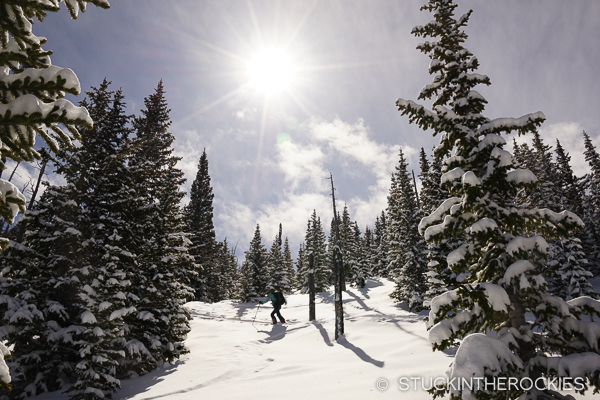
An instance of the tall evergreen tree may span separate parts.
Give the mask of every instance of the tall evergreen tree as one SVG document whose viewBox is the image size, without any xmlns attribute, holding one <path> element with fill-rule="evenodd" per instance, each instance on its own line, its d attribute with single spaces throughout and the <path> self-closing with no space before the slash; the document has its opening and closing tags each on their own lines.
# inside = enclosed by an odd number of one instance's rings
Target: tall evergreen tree
<svg viewBox="0 0 600 400">
<path fill-rule="evenodd" d="M 268 267 L 268 251 L 262 243 L 259 223 L 257 226 L 249 248 L 245 253 L 245 259 L 241 267 L 241 292 L 239 296 L 243 301 L 249 301 L 253 298 L 265 295 L 269 284 Z"/>
<path fill-rule="evenodd" d="M 284 274 L 284 283 L 280 286 L 282 291 L 287 292 L 291 291 L 294 286 L 295 278 L 295 274 L 294 265 L 289 244 L 288 238 L 286 237 L 283 247 L 283 255 L 282 266 Z"/>
<path fill-rule="evenodd" d="M 306 274 L 303 274 L 303 271 L 308 271 L 308 259 L 305 253 L 304 248 L 304 243 L 301 243 L 299 246 L 297 258 L 295 263 L 296 267 L 296 273 L 294 277 L 294 287 L 301 291 L 302 289 L 309 284 L 306 281 Z"/>
<path fill-rule="evenodd" d="M 174 136 L 168 131 L 171 122 L 162 80 L 153 93 L 144 99 L 145 107 L 134 121 L 135 138 L 131 142 L 132 153 L 129 162 L 133 182 L 131 191 L 141 203 L 132 217 L 133 242 L 138 253 L 139 272 L 132 281 L 132 287 L 136 289 L 135 295 L 140 299 L 137 316 L 131 319 L 133 333 L 150 351 L 156 362 L 171 362 L 188 351 L 183 343 L 189 330 L 189 313 L 182 305 L 193 297 L 192 289 L 188 286 L 197 275 L 194 269 L 194 258 L 188 254 L 187 247 L 189 243 L 185 233 L 185 225 L 179 205 L 184 195 L 179 188 L 184 182 L 183 172 L 175 166 L 180 159 L 172 155 Z M 153 365 L 139 365 L 143 372 Z"/>
<path fill-rule="evenodd" d="M 16 363 L 24 376 L 18 384 L 24 386 L 23 394 L 32 394 L 74 382 L 70 389 L 72 398 L 102 398 L 110 395 L 119 387 L 118 368 L 126 355 L 125 350 L 130 339 L 124 319 L 125 315 L 135 313 L 134 298 L 127 295 L 135 261 L 128 249 L 130 235 L 127 222 L 127 216 L 134 203 L 127 188 L 130 182 L 125 159 L 125 146 L 128 130 L 122 94 L 109 91 L 106 79 L 100 87 L 88 92 L 88 100 L 83 102 L 95 123 L 92 129 L 84 129 L 81 133 L 81 145 L 68 153 L 63 153 L 57 171 L 65 175 L 66 187 L 48 187 L 37 211 L 32 212 L 23 244 L 14 248 L 23 254 L 26 247 L 29 267 L 18 274 L 28 277 L 30 290 L 38 295 L 28 296 L 31 305 L 41 312 L 43 334 L 38 334 L 33 354 L 31 329 L 22 329 L 23 335 L 15 340 Z M 48 361 L 47 366 L 39 366 L 39 359 L 31 358 L 34 353 L 43 354 Z M 13 268 L 10 254 L 3 260 Z M 123 232 L 122 237 L 114 232 Z M 46 269 L 41 275 L 40 268 Z"/>
<path fill-rule="evenodd" d="M 280 289 L 284 286 L 287 286 L 287 279 L 283 264 L 283 258 L 280 232 L 275 238 L 269 251 L 267 262 L 267 271 L 268 277 L 267 290 L 272 289 Z"/>
<path fill-rule="evenodd" d="M 220 278 L 219 297 L 219 301 L 223 300 L 236 298 L 237 291 L 236 284 L 238 280 L 237 271 L 237 264 L 235 256 L 232 250 L 230 249 L 226 239 L 222 242 L 217 242 L 217 263 L 221 280 Z"/>
<path fill-rule="evenodd" d="M 199 161 L 196 177 L 192 184 L 190 194 L 190 201 L 184 209 L 184 216 L 188 237 L 192 243 L 189 247 L 189 254 L 193 256 L 196 264 L 197 278 L 193 280 L 191 285 L 195 291 L 196 300 L 214 302 L 223 299 L 217 289 L 221 286 L 220 282 L 223 278 L 220 274 L 217 264 L 217 254 L 213 216 L 213 200 L 214 196 L 211 185 L 211 181 L 208 169 L 208 161 L 206 151 L 204 149 Z"/>
<path fill-rule="evenodd" d="M 364 235 L 360 240 L 360 246 L 361 252 L 363 256 L 365 267 L 365 278 L 369 278 L 373 276 L 373 272 L 377 261 L 376 252 L 377 254 L 377 248 L 375 243 L 373 231 L 371 230 L 369 226 L 366 226 Z"/>
<path fill-rule="evenodd" d="M 309 255 L 313 254 L 315 288 L 316 292 L 321 292 L 326 291 L 331 284 L 332 271 L 328 259 L 329 259 L 326 244 L 326 239 L 320 219 L 317 215 L 314 209 L 313 213 L 308 221 L 303 250 L 302 268 L 298 267 L 297 274 L 297 281 L 300 289 L 303 293 L 307 293 L 308 289 L 308 283 L 307 279 L 309 266 Z"/>
<path fill-rule="evenodd" d="M 385 211 L 381 211 L 381 216 L 376 217 L 376 219 L 373 233 L 374 237 L 375 257 L 372 275 L 380 277 L 388 277 L 388 263 L 389 265 L 387 250 L 388 249 L 386 231 L 387 233 L 387 227 Z"/>
<path fill-rule="evenodd" d="M 560 204 L 561 208 L 572 212 L 581 217 L 583 216 L 583 205 L 584 191 L 581 182 L 581 178 L 578 178 L 574 173 L 571 166 L 571 157 L 562 146 L 558 138 L 555 149 L 556 163 L 556 179 L 561 191 L 561 195 Z"/>
<path fill-rule="evenodd" d="M 584 155 L 591 171 L 588 177 L 584 182 L 586 193 L 583 209 L 583 218 L 586 225 L 585 234 L 583 242 L 587 254 L 592 264 L 591 269 L 595 275 L 600 274 L 600 227 L 598 223 L 600 220 L 600 156 L 592 142 L 590 136 L 584 131 L 583 133 L 585 149 Z"/>
<path fill-rule="evenodd" d="M 1 313 L 3 326 L 1 340 L 9 345 L 14 345 L 10 365 L 13 377 L 13 393 L 21 397 L 38 395 L 44 392 L 62 389 L 75 382 L 75 366 L 79 359 L 78 347 L 73 345 L 72 331 L 81 323 L 76 319 L 81 313 L 78 307 L 78 294 L 81 289 L 80 282 L 73 277 L 73 273 L 83 261 L 80 232 L 77 228 L 77 220 L 73 221 L 73 216 L 81 216 L 81 211 L 64 188 L 48 187 L 34 209 L 29 211 L 23 218 L 28 225 L 23 244 L 12 242 L 2 258 L 2 273 L 0 277 L 0 289 L 2 296 Z M 24 318 L 14 318 L 21 314 Z"/>
<path fill-rule="evenodd" d="M 550 378 L 567 375 L 583 377 L 590 384 L 600 389 L 600 381 L 593 365 L 584 363 L 580 369 L 564 370 L 557 367 L 588 357 L 597 357 L 598 349 L 593 338 L 586 334 L 590 322 L 579 320 L 582 312 L 598 314 L 600 303 L 588 298 L 579 298 L 566 302 L 548 293 L 543 276 L 543 268 L 548 247 L 545 238 L 569 237 L 570 230 L 584 227 L 582 221 L 571 212 L 556 213 L 550 210 L 531 207 L 519 207 L 513 200 L 518 188 L 536 183 L 537 179 L 531 171 L 514 168 L 513 156 L 503 148 L 506 143 L 500 132 L 534 133 L 545 118 L 541 111 L 518 118 L 504 118 L 491 121 L 482 114 L 487 101 L 472 88 L 479 84 L 490 84 L 489 77 L 474 72 L 479 66 L 477 59 L 462 45 L 467 37 L 463 29 L 470 17 L 471 10 L 456 20 L 453 15 L 456 4 L 448 0 L 431 0 L 421 8 L 432 12 L 434 20 L 413 29 L 413 35 L 432 39 L 418 45 L 418 49 L 431 57 L 429 72 L 435 75 L 432 84 L 424 86 L 419 95 L 419 99 L 433 99 L 432 111 L 415 102 L 399 99 L 396 103 L 400 111 L 423 129 L 432 129 L 435 135 L 442 135 L 435 154 L 444 161 L 442 182 L 452 195 L 430 215 L 422 220 L 419 227 L 428 241 L 437 241 L 457 233 L 464 234 L 465 243 L 447 256 L 448 263 L 455 272 L 469 274 L 460 286 L 433 299 L 429 318 L 430 338 L 434 349 L 444 349 L 460 343 L 449 377 L 456 378 L 477 376 L 492 379 L 498 377 L 529 378 L 533 381 L 543 376 Z M 481 386 L 472 389 L 449 387 L 441 390 L 431 389 L 436 396 L 449 392 L 455 397 L 485 399 L 495 398 L 548 399 L 565 397 L 551 390 L 511 388 L 499 394 Z M 485 334 L 495 330 L 497 338 Z"/>
<path fill-rule="evenodd" d="M 427 307 L 431 299 L 440 294 L 455 288 L 457 276 L 449 269 L 446 259 L 446 255 L 450 252 L 459 247 L 462 242 L 458 239 L 451 239 L 447 238 L 437 243 L 427 243 L 428 258 L 427 287 L 424 303 Z M 421 209 L 424 215 L 428 215 L 432 212 L 448 197 L 448 193 L 442 186 L 440 182 L 442 162 L 439 160 L 434 159 L 430 165 L 423 147 L 420 154 L 420 165 L 421 171 L 420 176 L 422 187 L 420 198 Z"/>
<path fill-rule="evenodd" d="M 387 221 L 388 223 L 389 269 L 391 277 L 395 280 L 396 284 L 395 290 L 391 295 L 396 301 L 408 303 L 410 310 L 418 311 L 422 309 L 427 286 L 426 279 L 427 266 L 426 255 L 426 245 L 422 237 L 418 234 L 417 227 L 422 214 L 417 205 L 413 184 L 408 172 L 408 165 L 404 157 L 402 149 L 399 150 L 399 163 L 396 167 L 388 199 Z"/>
</svg>

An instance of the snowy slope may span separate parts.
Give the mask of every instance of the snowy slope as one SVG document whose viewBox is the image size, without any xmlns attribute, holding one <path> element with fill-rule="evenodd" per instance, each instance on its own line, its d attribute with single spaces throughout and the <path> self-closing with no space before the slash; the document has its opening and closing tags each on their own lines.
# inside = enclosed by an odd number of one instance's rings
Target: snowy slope
<svg viewBox="0 0 600 400">
<path fill-rule="evenodd" d="M 389 296 L 393 289 L 393 283 L 385 279 L 369 280 L 365 289 L 349 289 L 344 294 L 344 302 L 346 339 L 334 342 L 334 309 L 331 295 L 325 292 L 317 296 L 317 322 L 308 322 L 308 295 L 289 295 L 282 312 L 290 324 L 271 326 L 269 314 L 272 307 L 264 305 L 259 308 L 254 326 L 252 320 L 257 311 L 257 305 L 243 304 L 227 301 L 215 304 L 195 302 L 187 303 L 193 315 L 192 328 L 186 343 L 192 351 L 176 364 L 135 379 L 122 381 L 122 389 L 112 398 L 139 400 L 164 399 L 174 400 L 193 399 L 311 399 L 318 398 L 339 399 L 389 399 L 393 398 L 432 399 L 424 390 L 401 391 L 397 380 L 402 377 L 442 377 L 452 360 L 452 354 L 431 351 L 422 314 L 411 313 L 393 304 Z M 66 400 L 69 396 L 54 393 L 35 397 L 36 400 Z M 389 386 L 384 392 L 375 387 L 379 379 L 387 379 Z"/>
</svg>

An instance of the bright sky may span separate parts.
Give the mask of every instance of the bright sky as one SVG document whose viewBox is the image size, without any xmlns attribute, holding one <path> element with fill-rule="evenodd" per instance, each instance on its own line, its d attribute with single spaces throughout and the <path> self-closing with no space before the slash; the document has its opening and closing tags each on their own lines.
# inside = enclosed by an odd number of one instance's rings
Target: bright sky
<svg viewBox="0 0 600 400">
<path fill-rule="evenodd" d="M 164 82 L 173 122 L 171 132 L 176 136 L 175 149 L 188 180 L 185 190 L 189 191 L 202 150 L 206 148 L 214 193 L 216 235 L 234 245 L 239 241 L 237 255 L 242 258 L 258 222 L 266 245 L 270 247 L 281 223 L 294 251 L 303 239 L 309 215 L 315 208 L 327 231 L 332 217 L 329 174 L 333 173 L 339 210 L 347 203 L 353 220 L 358 220 L 362 232 L 385 207 L 390 175 L 396 165 L 399 145 L 418 174 L 418 149 L 430 150 L 438 141 L 401 118 L 394 104 L 398 97 L 415 100 L 421 87 L 430 82 L 427 57 L 414 48 L 420 42 L 410 34 L 411 29 L 432 19 L 430 13 L 418 11 L 423 1 L 392 0 L 276 1 L 112 0 L 110 11 L 91 7 L 75 21 L 69 21 L 66 9 L 34 25 L 34 33 L 50 39 L 43 48 L 54 51 L 53 64 L 74 69 L 85 91 L 100 84 L 104 77 L 113 82 L 112 89 L 122 87 L 131 113 L 139 113 L 145 96 L 151 94 L 161 78 Z M 599 81 L 596 68 L 600 63 L 597 40 L 600 35 L 600 2 L 591 0 L 574 2 L 555 0 L 459 1 L 458 15 L 473 7 L 466 46 L 480 59 L 480 72 L 491 77 L 492 86 L 478 89 L 488 100 L 487 117 L 517 117 L 540 110 L 548 117 L 541 132 L 552 146 L 557 136 L 571 153 L 577 173 L 585 172 L 580 133 L 585 129 L 600 146 Z"/>
</svg>

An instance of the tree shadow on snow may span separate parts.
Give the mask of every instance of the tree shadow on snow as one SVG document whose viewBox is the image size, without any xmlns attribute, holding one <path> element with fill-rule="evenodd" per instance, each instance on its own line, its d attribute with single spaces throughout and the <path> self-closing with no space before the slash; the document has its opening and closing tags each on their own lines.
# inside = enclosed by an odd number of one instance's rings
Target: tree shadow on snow
<svg viewBox="0 0 600 400">
<path fill-rule="evenodd" d="M 172 365 L 165 367 L 156 369 L 148 374 L 138 377 L 130 379 L 121 379 L 121 387 L 113 396 L 113 400 L 123 400 L 128 399 L 136 395 L 141 394 L 149 390 L 153 386 L 159 383 L 165 379 L 165 377 L 175 372 L 180 364 L 184 364 L 184 361 L 177 361 Z M 149 400 L 157 397 L 150 398 L 146 398 Z"/>
<path fill-rule="evenodd" d="M 379 361 L 374 359 L 367 354 L 362 349 L 355 346 L 349 342 L 345 337 L 342 336 L 337 339 L 337 343 L 353 352 L 360 358 L 364 361 L 370 363 L 379 368 L 383 368 L 384 364 L 384 361 Z"/>
<path fill-rule="evenodd" d="M 237 315 L 240 320 L 245 314 L 248 310 L 256 309 L 257 305 L 257 303 L 250 302 L 246 302 L 244 303 L 233 303 L 232 305 L 237 308 Z"/>
<path fill-rule="evenodd" d="M 367 306 L 365 302 L 359 297 L 353 293 L 351 292 L 346 292 L 346 294 L 347 294 L 356 300 L 357 303 L 366 311 L 372 311 L 373 309 Z"/>
<path fill-rule="evenodd" d="M 378 279 L 367 278 L 365 281 L 365 286 L 362 288 L 356 288 L 354 289 L 360 291 L 363 296 L 368 299 L 370 299 L 370 298 L 368 294 L 369 290 L 373 289 L 377 287 L 383 286 L 383 283 Z"/>
<path fill-rule="evenodd" d="M 319 331 L 324 340 L 325 343 L 329 346 L 333 346 L 329 338 L 328 332 L 326 330 L 320 323 L 316 321 L 312 321 L 313 324 Z"/>
</svg>

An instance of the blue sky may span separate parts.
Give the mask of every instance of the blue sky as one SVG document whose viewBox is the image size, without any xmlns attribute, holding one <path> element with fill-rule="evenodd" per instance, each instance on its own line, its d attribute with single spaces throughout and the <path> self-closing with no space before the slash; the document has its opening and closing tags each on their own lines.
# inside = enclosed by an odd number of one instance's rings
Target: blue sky
<svg viewBox="0 0 600 400">
<path fill-rule="evenodd" d="M 84 91 L 108 78 L 114 89 L 122 87 L 130 113 L 137 113 L 162 78 L 173 121 L 171 132 L 176 136 L 175 149 L 188 180 L 185 190 L 189 190 L 202 149 L 206 148 L 214 192 L 216 236 L 238 246 L 237 254 L 242 258 L 258 222 L 266 245 L 270 246 L 281 222 L 294 250 L 303 239 L 309 216 L 314 208 L 328 231 L 331 213 L 329 172 L 334 175 L 339 209 L 346 203 L 363 231 L 385 207 L 390 175 L 396 163 L 400 145 L 418 174 L 418 149 L 432 149 L 438 139 L 412 125 L 395 109 L 396 98 L 416 99 L 420 88 L 432 80 L 427 73 L 428 58 L 414 48 L 421 41 L 410 34 L 411 29 L 432 19 L 429 13 L 418 11 L 423 1 L 401 0 L 273 1 L 113 0 L 109 11 L 91 7 L 75 21 L 70 21 L 65 9 L 34 24 L 34 33 L 49 39 L 44 48 L 53 51 L 52 63 L 75 70 Z M 552 146 L 557 136 L 571 153 L 576 171 L 583 174 L 586 169 L 582 154 L 581 133 L 584 129 L 600 144 L 599 80 L 596 72 L 600 61 L 597 40 L 600 35 L 600 3 L 592 0 L 573 2 L 557 0 L 460 1 L 457 15 L 473 8 L 466 45 L 480 60 L 479 72 L 491 76 L 492 86 L 477 89 L 490 101 L 485 114 L 490 118 L 522 115 L 540 110 L 548 117 L 541 131 Z M 283 49 L 296 69 L 287 91 L 269 97 L 249 83 L 249 62 L 264 48 Z M 27 170 L 21 169 L 21 182 L 27 178 Z"/>
</svg>

